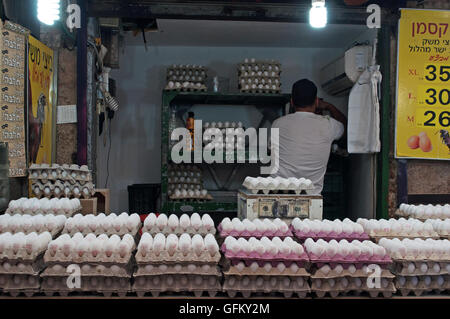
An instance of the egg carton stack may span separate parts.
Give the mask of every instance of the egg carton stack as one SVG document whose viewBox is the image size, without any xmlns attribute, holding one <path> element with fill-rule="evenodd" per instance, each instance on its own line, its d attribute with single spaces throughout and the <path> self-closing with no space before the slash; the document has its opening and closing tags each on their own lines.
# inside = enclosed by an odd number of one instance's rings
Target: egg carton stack
<svg viewBox="0 0 450 319">
<path fill-rule="evenodd" d="M 0 293 L 8 294 L 15 297 L 23 293 L 29 297 L 39 292 L 40 286 L 40 279 L 39 274 L 44 267 L 43 254 L 52 238 L 50 232 L 44 232 L 40 234 L 33 232 L 25 235 L 23 232 L 12 234 L 8 232 L 0 235 Z"/>
<path fill-rule="evenodd" d="M 179 236 L 172 234 L 166 235 L 159 233 L 153 236 L 146 232 L 141 237 L 136 255 L 136 261 L 139 267 L 134 274 L 134 279 L 133 290 L 139 296 L 144 296 L 147 292 L 156 297 L 161 293 L 186 292 L 194 293 L 195 297 L 201 297 L 206 291 L 210 297 L 214 297 L 221 288 L 220 282 L 221 278 L 221 273 L 218 267 L 218 263 L 221 257 L 218 244 L 212 234 L 208 234 L 203 237 L 198 234 L 192 236 L 186 233 Z"/>
<path fill-rule="evenodd" d="M 303 178 L 284 178 L 278 177 L 274 178 L 270 177 L 246 177 L 242 185 L 249 190 L 254 194 L 262 193 L 267 194 L 288 193 L 292 192 L 296 194 L 299 194 L 304 191 L 307 193 L 313 190 L 314 186 L 311 180 Z"/>
<path fill-rule="evenodd" d="M 420 239 L 405 239 L 401 240 L 397 239 L 381 239 L 379 244 L 383 246 L 390 255 L 394 262 L 393 272 L 395 273 L 396 277 L 395 281 L 396 289 L 404 296 L 411 294 L 419 296 L 425 293 L 435 293 L 439 294 L 450 290 L 450 241 L 446 240 Z"/>
<path fill-rule="evenodd" d="M 345 239 L 350 241 L 355 240 L 368 240 L 369 236 L 364 231 L 363 227 L 359 224 L 354 222 L 347 218 L 342 221 L 338 219 L 332 220 L 313 220 L 296 218 L 292 220 L 290 227 L 295 236 L 300 242 L 304 242 L 307 238 L 311 238 L 315 240 L 320 239 L 320 238 L 327 241 L 333 240 L 340 240 Z"/>
<path fill-rule="evenodd" d="M 245 150 L 246 142 L 244 132 L 243 124 L 240 122 L 222 122 L 205 122 L 203 126 L 204 132 L 203 137 L 203 141 L 204 149 L 209 151 L 222 149 L 225 154 L 228 152 L 233 152 L 233 157 L 235 151 L 239 149 Z"/>
<path fill-rule="evenodd" d="M 418 219 L 422 221 L 429 219 L 445 219 L 450 218 L 450 204 L 440 205 L 430 205 L 432 204 L 425 205 L 421 204 L 419 205 L 415 205 L 401 204 L 396 212 L 396 216 L 406 217 L 410 217 Z"/>
<path fill-rule="evenodd" d="M 430 219 L 425 221 L 426 224 L 431 224 L 433 228 L 437 233 L 440 237 L 442 239 L 450 239 L 450 218 L 448 219 L 443 220 L 437 219 Z"/>
<path fill-rule="evenodd" d="M 53 164 L 50 166 L 47 164 L 32 164 L 29 169 L 29 178 L 31 182 L 31 187 L 34 195 L 39 198 L 46 197 L 54 197 L 58 198 L 62 197 L 89 198 L 94 194 L 94 185 L 92 179 L 92 174 L 86 165 L 79 166 L 75 164 L 70 165 L 66 164 L 61 165 Z"/>
<path fill-rule="evenodd" d="M 67 296 L 70 292 L 97 293 L 108 296 L 116 294 L 123 298 L 132 288 L 130 284 L 133 269 L 132 254 L 135 249 L 135 243 L 133 237 L 129 234 L 125 234 L 122 239 L 116 235 L 108 237 L 105 233 L 98 236 L 92 233 L 84 237 L 80 232 L 71 237 L 67 233 L 50 242 L 44 257 L 46 268 L 41 274 L 42 281 L 41 290 L 48 296 L 56 294 Z M 79 286 L 77 286 L 77 278 L 72 278 L 79 270 Z"/>
<path fill-rule="evenodd" d="M 203 188 L 203 180 L 201 171 L 196 165 L 170 165 L 168 172 L 168 195 L 171 200 L 188 200 L 199 201 L 212 200 L 212 197 L 207 190 Z"/>
<path fill-rule="evenodd" d="M 383 247 L 370 241 L 363 241 L 355 240 L 351 242 L 344 239 L 339 241 L 333 240 L 328 242 L 322 239 L 315 241 L 310 238 L 305 241 L 304 245 L 309 257 L 311 264 L 311 290 L 320 298 L 329 294 L 332 298 L 342 295 L 368 293 L 371 297 L 375 297 L 381 294 L 385 297 L 390 297 L 395 292 L 394 279 L 395 276 L 389 271 L 389 267 L 393 262 Z M 370 275 L 373 274 L 373 270 L 379 270 L 379 286 L 376 282 L 372 282 Z"/>
<path fill-rule="evenodd" d="M 271 239 L 264 237 L 260 239 L 252 237 L 248 240 L 242 237 L 237 239 L 229 235 L 225 240 L 221 247 L 222 252 L 225 256 L 224 267 L 224 276 L 223 291 L 227 293 L 229 297 L 234 297 L 240 292 L 246 299 L 254 294 L 275 294 L 280 293 L 287 297 L 297 296 L 303 298 L 311 291 L 308 282 L 309 273 L 306 269 L 308 261 L 308 257 L 302 246 L 294 241 L 291 237 L 287 237 L 283 240 L 278 237 Z"/>
<path fill-rule="evenodd" d="M 169 215 L 161 214 L 157 216 L 153 213 L 151 213 L 145 218 L 142 230 L 143 233 L 147 232 L 154 237 L 157 233 L 161 233 L 165 235 L 174 234 L 179 236 L 186 233 L 192 236 L 196 234 L 199 234 L 203 236 L 210 234 L 215 235 L 216 231 L 212 218 L 207 214 L 203 214 L 201 218 L 198 213 L 193 213 L 190 217 L 186 214 L 182 214 L 180 218 L 174 214 Z"/>
<path fill-rule="evenodd" d="M 108 236 L 117 235 L 121 237 L 129 233 L 132 237 L 136 236 L 141 226 L 140 218 L 138 214 L 133 214 L 129 215 L 125 212 L 118 215 L 113 213 L 106 216 L 104 213 L 97 215 L 89 214 L 87 215 L 77 214 L 66 221 L 63 231 L 63 234 L 68 234 L 72 236 L 79 232 L 84 235 L 91 233 L 97 235 L 105 234 Z"/>
<path fill-rule="evenodd" d="M 242 237 L 248 239 L 252 237 L 259 239 L 263 237 L 272 238 L 276 237 L 283 238 L 290 237 L 293 235 L 287 224 L 279 218 L 274 219 L 273 221 L 268 219 L 255 219 L 251 221 L 247 219 L 241 220 L 237 218 L 230 219 L 225 217 L 218 226 L 218 230 L 222 239 L 231 236 L 237 238 Z"/>
<path fill-rule="evenodd" d="M 5 214 L 0 216 L 0 233 L 4 233 L 8 232 L 12 234 L 21 233 L 25 234 L 29 234 L 34 232 L 38 234 L 44 232 L 48 232 L 54 237 L 61 232 L 64 227 L 67 218 L 63 215 L 58 215 L 56 216 L 52 214 L 44 215 L 39 214 L 37 215 L 20 215 L 18 214 L 14 215 Z"/>
<path fill-rule="evenodd" d="M 420 221 L 412 218 L 406 219 L 402 218 L 398 219 L 391 219 L 387 220 L 383 219 L 377 220 L 373 219 L 369 220 L 361 218 L 356 221 L 363 226 L 365 232 L 375 241 L 377 241 L 382 238 L 422 238 L 426 239 L 429 238 L 439 239 L 438 233 L 434 230 L 432 225 Z"/>
<path fill-rule="evenodd" d="M 207 89 L 206 84 L 207 72 L 207 68 L 203 66 L 191 65 L 173 65 L 167 69 L 167 84 L 165 90 L 192 91 L 201 91 L 205 92 Z"/>
<path fill-rule="evenodd" d="M 238 76 L 239 84 L 238 86 L 240 91 L 246 93 L 281 93 L 281 64 L 274 60 L 257 60 L 253 58 L 251 59 L 245 59 L 243 63 L 238 64 Z"/>
<path fill-rule="evenodd" d="M 19 200 L 11 200 L 5 213 L 12 215 L 17 214 L 38 215 L 40 214 L 45 215 L 49 214 L 58 215 L 63 215 L 69 217 L 82 210 L 81 204 L 79 199 L 75 198 L 74 199 L 62 198 L 61 199 L 55 198 L 50 199 L 46 198 L 39 199 L 35 198 L 20 198 Z"/>
</svg>

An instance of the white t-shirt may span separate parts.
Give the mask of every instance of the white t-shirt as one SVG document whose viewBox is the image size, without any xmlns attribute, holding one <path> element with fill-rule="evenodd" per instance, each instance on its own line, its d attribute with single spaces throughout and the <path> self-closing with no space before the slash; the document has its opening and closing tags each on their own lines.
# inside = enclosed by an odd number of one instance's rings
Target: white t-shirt
<svg viewBox="0 0 450 319">
<path fill-rule="evenodd" d="M 313 183 L 315 188 L 313 194 L 321 194 L 323 187 L 323 183 L 331 148 L 332 142 L 340 138 L 344 132 L 344 125 L 332 118 L 308 112 L 298 112 L 281 117 L 273 122 L 272 128 L 279 128 L 279 169 L 277 173 L 272 176 L 279 176 L 285 178 L 293 177 L 300 178 L 302 177 L 310 179 Z"/>
</svg>

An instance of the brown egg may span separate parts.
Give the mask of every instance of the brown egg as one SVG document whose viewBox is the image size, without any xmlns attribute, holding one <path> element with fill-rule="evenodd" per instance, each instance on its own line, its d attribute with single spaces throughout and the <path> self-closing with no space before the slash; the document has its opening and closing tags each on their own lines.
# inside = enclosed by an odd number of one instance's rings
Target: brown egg
<svg viewBox="0 0 450 319">
<path fill-rule="evenodd" d="M 419 146 L 419 137 L 415 135 L 413 136 L 412 136 L 408 139 L 407 144 L 409 148 L 413 149 L 417 149 Z"/>
<path fill-rule="evenodd" d="M 419 134 L 419 145 L 422 151 L 425 152 L 430 152 L 432 149 L 432 145 L 431 141 L 424 131 Z"/>
</svg>

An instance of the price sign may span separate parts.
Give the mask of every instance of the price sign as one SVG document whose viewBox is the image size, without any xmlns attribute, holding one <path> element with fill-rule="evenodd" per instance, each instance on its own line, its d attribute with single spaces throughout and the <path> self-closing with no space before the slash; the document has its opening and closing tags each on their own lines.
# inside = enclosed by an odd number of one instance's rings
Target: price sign
<svg viewBox="0 0 450 319">
<path fill-rule="evenodd" d="M 399 25 L 397 87 L 396 112 L 396 143 L 395 154 L 397 158 L 416 158 L 450 160 L 450 154 L 450 28 L 450 11 L 430 10 L 402 9 Z"/>
</svg>

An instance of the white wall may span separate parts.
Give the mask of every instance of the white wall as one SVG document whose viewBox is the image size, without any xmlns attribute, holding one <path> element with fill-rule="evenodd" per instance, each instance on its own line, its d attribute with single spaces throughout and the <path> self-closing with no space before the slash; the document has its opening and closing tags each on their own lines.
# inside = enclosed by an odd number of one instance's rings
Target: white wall
<svg viewBox="0 0 450 319">
<path fill-rule="evenodd" d="M 237 73 L 236 64 L 248 57 L 260 59 L 276 59 L 282 63 L 282 92 L 290 92 L 291 85 L 298 79 L 309 78 L 319 86 L 318 80 L 320 68 L 343 53 L 343 48 L 330 49 L 316 48 L 309 49 L 301 48 L 221 47 L 154 47 L 150 45 L 147 53 L 143 45 L 127 45 L 127 35 L 124 49 L 121 53 L 120 70 L 113 70 L 111 75 L 117 82 L 120 107 L 112 122 L 112 144 L 109 165 L 109 179 L 107 187 L 111 188 L 111 208 L 113 212 L 128 211 L 128 198 L 127 185 L 138 183 L 160 183 L 160 141 L 161 137 L 160 114 L 162 90 L 165 84 L 166 67 L 172 64 L 199 64 L 207 66 L 211 70 L 210 76 L 219 75 L 230 79 L 230 91 L 237 91 Z M 98 156 L 97 160 L 98 174 L 97 187 L 104 187 L 107 173 L 106 166 L 109 141 L 104 147 L 102 135 L 98 140 Z M 329 97 L 319 89 L 319 95 L 334 104 L 346 113 L 347 107 L 347 99 Z"/>
</svg>

